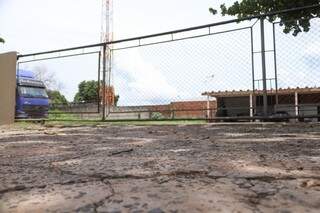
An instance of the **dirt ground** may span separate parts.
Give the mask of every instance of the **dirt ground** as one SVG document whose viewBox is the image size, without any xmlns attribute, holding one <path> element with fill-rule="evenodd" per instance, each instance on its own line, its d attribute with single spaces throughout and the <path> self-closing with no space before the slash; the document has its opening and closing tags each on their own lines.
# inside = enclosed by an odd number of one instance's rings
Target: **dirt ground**
<svg viewBox="0 0 320 213">
<path fill-rule="evenodd" d="M 0 212 L 147 212 L 151 213 L 170 212 L 277 212 L 285 213 L 294 212 L 320 212 L 320 124 L 244 124 L 225 124 L 158 126 L 122 126 L 107 125 L 70 127 L 62 126 L 0 127 Z"/>
</svg>

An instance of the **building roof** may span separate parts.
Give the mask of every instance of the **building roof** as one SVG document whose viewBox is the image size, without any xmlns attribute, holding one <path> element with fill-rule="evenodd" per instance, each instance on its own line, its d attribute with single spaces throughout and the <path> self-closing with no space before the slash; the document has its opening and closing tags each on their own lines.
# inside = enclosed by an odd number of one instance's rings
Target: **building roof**
<svg viewBox="0 0 320 213">
<path fill-rule="evenodd" d="M 206 92 L 202 93 L 203 96 L 218 97 L 235 97 L 250 96 L 251 94 L 258 95 L 263 95 L 263 90 L 254 90 L 256 91 L 248 90 L 245 91 L 241 90 L 237 90 L 239 91 L 234 90 L 232 91 L 219 91 L 215 92 L 215 91 L 210 92 Z M 299 94 L 311 94 L 320 93 L 320 87 L 308 87 L 302 88 L 296 87 L 298 88 L 282 88 L 278 89 L 278 95 L 288 95 L 293 94 L 296 92 Z M 277 94 L 277 91 L 274 89 L 267 91 L 268 95 L 273 95 Z"/>
</svg>

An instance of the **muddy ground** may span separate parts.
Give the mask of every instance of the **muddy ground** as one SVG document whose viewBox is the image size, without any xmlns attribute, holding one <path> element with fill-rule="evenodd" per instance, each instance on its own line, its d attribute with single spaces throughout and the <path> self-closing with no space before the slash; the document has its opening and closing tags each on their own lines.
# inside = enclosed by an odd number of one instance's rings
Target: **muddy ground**
<svg viewBox="0 0 320 213">
<path fill-rule="evenodd" d="M 320 212 L 320 124 L 209 124 L 188 126 L 81 126 L 77 127 L 55 126 L 33 126 L 29 128 L 16 127 L 0 127 L 0 212 L 148 212 L 152 213 L 171 212 Z"/>
</svg>

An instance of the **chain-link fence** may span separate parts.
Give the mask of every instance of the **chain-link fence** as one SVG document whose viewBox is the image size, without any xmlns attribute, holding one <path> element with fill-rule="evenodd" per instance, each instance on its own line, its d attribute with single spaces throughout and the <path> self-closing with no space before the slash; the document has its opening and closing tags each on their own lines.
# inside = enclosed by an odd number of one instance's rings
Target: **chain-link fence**
<svg viewBox="0 0 320 213">
<path fill-rule="evenodd" d="M 29 103 L 21 107 L 20 110 L 29 117 L 40 117 L 44 114 L 36 111 L 49 107 L 49 119 L 65 119 L 69 120 L 80 119 L 101 119 L 101 96 L 100 91 L 102 87 L 101 56 L 100 46 L 88 48 L 76 48 L 69 50 L 62 50 L 45 53 L 27 55 L 20 57 L 17 66 L 17 79 L 32 81 L 39 81 L 44 83 L 45 87 L 46 93 L 40 97 L 35 91 L 30 89 L 30 85 L 17 85 L 17 99 L 21 98 Z M 26 76 L 23 75 L 26 71 L 33 74 Z M 40 100 L 49 98 L 49 103 Z M 40 91 L 41 87 L 36 89 Z M 20 93 L 24 90 L 24 94 Z"/>
<path fill-rule="evenodd" d="M 101 118 L 105 120 L 153 120 L 176 119 L 244 120 L 271 119 L 278 120 L 318 118 L 320 111 L 319 65 L 320 61 L 320 20 L 315 18 L 311 22 L 311 29 L 308 33 L 303 32 L 295 36 L 283 33 L 283 27 L 276 22 L 270 23 L 264 20 L 264 16 L 258 16 L 239 20 L 234 20 L 169 32 L 76 48 L 20 56 L 19 68 L 24 65 L 32 63 L 46 62 L 46 67 L 56 69 L 64 73 L 65 85 L 72 85 L 73 89 L 67 89 L 66 92 L 70 92 L 66 102 L 62 103 L 51 101 L 50 112 L 58 118 L 63 114 L 72 114 L 72 118 Z M 66 58 L 73 61 L 73 65 L 66 65 Z M 28 57 L 38 57 L 40 54 L 42 58 L 24 60 Z M 48 63 L 49 59 L 60 65 L 58 66 Z M 94 81 L 93 85 L 88 84 L 88 80 Z M 54 58 L 51 54 L 60 54 Z M 87 76 L 81 75 L 87 73 L 91 73 Z M 51 55 L 46 59 L 45 54 Z M 74 53 L 81 50 L 81 53 Z"/>
<path fill-rule="evenodd" d="M 275 37 L 277 76 L 279 89 L 278 94 L 278 110 L 284 110 L 288 112 L 292 115 L 298 115 L 303 117 L 315 115 L 320 115 L 320 74 L 319 70 L 320 60 L 320 51 L 319 47 L 320 43 L 320 21 L 318 18 L 311 20 L 311 28 L 309 32 L 305 33 L 303 32 L 296 36 L 291 36 L 283 33 L 282 27 L 277 23 L 273 24 Z"/>
</svg>

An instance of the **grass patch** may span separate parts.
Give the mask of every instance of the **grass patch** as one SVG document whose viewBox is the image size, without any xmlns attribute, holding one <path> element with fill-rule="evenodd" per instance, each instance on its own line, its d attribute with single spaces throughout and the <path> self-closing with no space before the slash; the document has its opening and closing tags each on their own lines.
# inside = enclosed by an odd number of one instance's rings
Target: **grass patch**
<svg viewBox="0 0 320 213">
<path fill-rule="evenodd" d="M 159 125 L 199 125 L 206 124 L 207 122 L 203 120 L 176 120 L 156 121 L 105 121 L 103 122 L 99 120 L 48 120 L 47 122 L 46 120 L 46 125 L 52 126 L 57 125 L 70 126 L 87 125 L 91 126 L 106 125 L 130 125 L 143 126 L 147 126 L 154 125 L 152 126 Z"/>
<path fill-rule="evenodd" d="M 80 118 L 77 115 L 69 113 L 63 113 L 62 111 L 56 110 L 51 110 L 50 109 L 49 114 L 48 120 L 75 120 Z"/>
<path fill-rule="evenodd" d="M 43 122 L 37 121 L 39 122 L 31 121 L 17 121 L 19 122 L 15 122 L 13 125 L 13 127 L 20 128 L 18 129 L 31 130 L 36 129 L 40 126 L 44 124 Z"/>
</svg>

